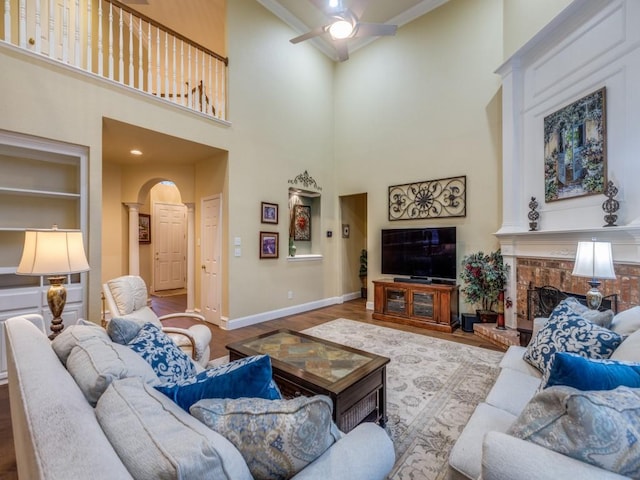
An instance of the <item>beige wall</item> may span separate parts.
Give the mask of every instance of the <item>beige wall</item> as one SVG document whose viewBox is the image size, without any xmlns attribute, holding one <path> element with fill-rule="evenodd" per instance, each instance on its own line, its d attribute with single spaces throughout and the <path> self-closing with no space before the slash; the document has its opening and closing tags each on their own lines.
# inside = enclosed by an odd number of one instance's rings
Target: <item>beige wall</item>
<svg viewBox="0 0 640 480">
<path fill-rule="evenodd" d="M 201 196 L 222 191 L 225 231 L 223 265 L 223 314 L 233 319 L 331 298 L 342 293 L 341 234 L 339 196 L 363 192 L 368 194 L 367 247 L 369 251 L 369 281 L 379 276 L 379 230 L 387 225 L 387 189 L 389 185 L 466 174 L 468 183 L 467 218 L 429 221 L 429 225 L 458 225 L 460 254 L 496 246 L 493 233 L 500 224 L 500 82 L 493 72 L 503 60 L 503 52 L 525 42 L 522 26 L 503 34 L 503 15 L 523 21 L 534 10 L 540 23 L 551 11 L 551 1 L 544 2 L 549 9 L 539 9 L 524 0 L 503 5 L 502 0 L 453 0 L 431 13 L 401 28 L 395 37 L 383 38 L 353 54 L 348 62 L 334 64 L 308 43 L 293 45 L 287 41 L 296 33 L 253 0 L 235 0 L 226 6 L 229 55 L 229 128 L 164 104 L 160 101 L 6 47 L 1 48 L 0 90 L 4 115 L 0 116 L 0 128 L 87 146 L 89 150 L 89 264 L 89 318 L 100 318 L 100 281 L 126 271 L 128 258 L 116 244 L 126 245 L 127 222 L 122 201 L 139 201 L 138 192 L 145 181 L 174 180 L 184 201 L 199 204 Z M 214 165 L 160 167 L 152 172 L 102 164 L 102 121 L 104 117 L 229 151 L 227 158 Z M 287 206 L 289 181 L 306 170 L 322 188 L 320 231 L 321 262 L 287 262 Z M 258 233 L 266 227 L 259 222 L 260 201 L 274 202 L 280 205 L 280 224 L 267 230 L 280 232 L 280 259 L 258 260 Z M 242 257 L 228 256 L 231 238 L 241 237 Z M 416 226 L 418 222 L 394 222 L 394 226 Z M 287 291 L 293 291 L 294 299 L 287 299 Z"/>
</svg>

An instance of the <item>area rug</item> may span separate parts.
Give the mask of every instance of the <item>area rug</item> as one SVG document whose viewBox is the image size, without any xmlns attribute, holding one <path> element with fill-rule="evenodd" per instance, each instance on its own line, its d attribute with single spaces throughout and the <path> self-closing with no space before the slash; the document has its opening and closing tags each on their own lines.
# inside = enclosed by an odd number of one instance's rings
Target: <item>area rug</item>
<svg viewBox="0 0 640 480">
<path fill-rule="evenodd" d="M 390 362 L 387 366 L 387 404 L 388 420 L 386 428 L 395 445 L 396 463 L 388 478 L 396 480 L 433 480 L 446 478 L 449 452 L 475 408 L 486 396 L 498 375 L 498 365 L 503 353 L 430 337 L 345 319 L 338 319 L 303 331 L 308 334 L 390 358 Z"/>
</svg>

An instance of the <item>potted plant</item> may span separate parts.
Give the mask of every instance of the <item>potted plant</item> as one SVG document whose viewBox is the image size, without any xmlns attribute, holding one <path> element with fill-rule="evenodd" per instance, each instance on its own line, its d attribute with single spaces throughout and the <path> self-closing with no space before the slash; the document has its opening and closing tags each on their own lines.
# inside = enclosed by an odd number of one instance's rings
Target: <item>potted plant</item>
<svg viewBox="0 0 640 480">
<path fill-rule="evenodd" d="M 503 262 L 502 251 L 498 250 L 485 255 L 482 251 L 468 255 L 463 258 L 461 277 L 464 284 L 461 290 L 469 303 L 481 306 L 475 311 L 480 322 L 496 321 L 498 311 L 494 309 L 500 293 L 504 291 L 507 278 L 508 266 Z"/>
<path fill-rule="evenodd" d="M 362 248 L 360 258 L 360 264 L 359 275 L 361 282 L 361 298 L 367 298 L 367 250 Z"/>
</svg>

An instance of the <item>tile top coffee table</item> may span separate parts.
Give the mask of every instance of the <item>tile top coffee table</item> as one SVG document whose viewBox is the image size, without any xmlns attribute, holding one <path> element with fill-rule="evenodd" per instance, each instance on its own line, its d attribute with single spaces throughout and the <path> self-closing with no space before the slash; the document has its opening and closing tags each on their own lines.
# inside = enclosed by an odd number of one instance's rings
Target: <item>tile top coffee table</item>
<svg viewBox="0 0 640 480">
<path fill-rule="evenodd" d="M 274 378 L 285 398 L 290 398 L 301 395 L 310 396 L 321 394 L 331 397 L 334 406 L 333 419 L 342 431 L 347 432 L 363 421 L 374 421 L 384 426 L 386 419 L 386 365 L 390 362 L 388 358 L 287 329 L 281 329 L 227 345 L 231 360 L 264 353 L 271 357 Z"/>
</svg>

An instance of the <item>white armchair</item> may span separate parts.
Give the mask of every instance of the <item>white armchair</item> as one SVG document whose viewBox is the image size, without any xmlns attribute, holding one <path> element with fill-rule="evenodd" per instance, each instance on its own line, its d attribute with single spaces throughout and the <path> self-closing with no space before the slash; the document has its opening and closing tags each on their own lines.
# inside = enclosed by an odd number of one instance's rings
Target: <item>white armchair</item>
<svg viewBox="0 0 640 480">
<path fill-rule="evenodd" d="M 211 330 L 205 325 L 194 325 L 188 328 L 171 327 L 162 325 L 162 321 L 170 318 L 181 317 L 189 317 L 204 321 L 204 316 L 189 312 L 172 313 L 158 317 L 147 304 L 148 292 L 144 281 L 140 276 L 128 275 L 109 280 L 103 286 L 103 292 L 107 308 L 112 317 L 120 317 L 140 323 L 151 322 L 160 328 L 184 351 L 195 361 L 202 366 L 206 366 L 210 356 L 210 350 Z"/>
</svg>

